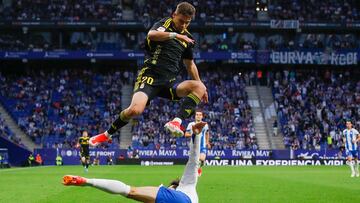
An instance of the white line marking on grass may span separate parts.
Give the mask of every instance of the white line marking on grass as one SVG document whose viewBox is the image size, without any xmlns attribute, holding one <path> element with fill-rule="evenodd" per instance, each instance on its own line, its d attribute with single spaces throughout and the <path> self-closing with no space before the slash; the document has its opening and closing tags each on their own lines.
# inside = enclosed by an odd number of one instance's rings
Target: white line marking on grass
<svg viewBox="0 0 360 203">
<path fill-rule="evenodd" d="M 39 166 L 35 167 L 17 167 L 6 169 L 0 169 L 0 173 L 5 172 L 15 171 L 26 170 L 38 168 L 44 168 L 53 167 L 51 166 Z"/>
</svg>

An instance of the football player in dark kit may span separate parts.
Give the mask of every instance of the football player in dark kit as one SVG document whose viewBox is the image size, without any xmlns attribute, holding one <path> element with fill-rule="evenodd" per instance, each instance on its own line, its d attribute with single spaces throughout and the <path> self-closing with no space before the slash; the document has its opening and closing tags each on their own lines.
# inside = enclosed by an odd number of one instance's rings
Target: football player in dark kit
<svg viewBox="0 0 360 203">
<path fill-rule="evenodd" d="M 78 147 L 80 147 L 80 155 L 82 164 L 84 168 L 85 172 L 88 172 L 89 162 L 90 162 L 89 149 L 89 140 L 88 133 L 87 131 L 83 131 L 82 135 L 79 139 L 77 146 Z"/>
<path fill-rule="evenodd" d="M 196 107 L 201 101 L 208 102 L 208 96 L 206 87 L 200 79 L 198 71 L 193 59 L 193 49 L 195 41 L 193 39 L 187 28 L 195 14 L 195 8 L 190 4 L 186 2 L 178 3 L 175 11 L 171 17 L 165 18 L 155 23 L 148 33 L 146 40 L 146 48 L 147 54 L 143 67 L 139 72 L 134 88 L 134 92 L 130 106 L 121 112 L 118 118 L 112 124 L 108 130 L 102 133 L 90 138 L 90 145 L 95 146 L 103 142 L 107 142 L 116 131 L 127 124 L 131 118 L 141 115 L 147 105 L 154 97 L 161 97 L 173 100 L 181 100 L 180 110 L 174 119 L 165 124 L 166 129 L 176 136 L 182 136 L 184 133 L 181 124 L 184 119 L 193 115 Z M 186 69 L 192 80 L 186 80 L 179 83 L 176 80 L 176 76 L 180 73 L 181 69 L 180 62 L 184 63 Z"/>
</svg>

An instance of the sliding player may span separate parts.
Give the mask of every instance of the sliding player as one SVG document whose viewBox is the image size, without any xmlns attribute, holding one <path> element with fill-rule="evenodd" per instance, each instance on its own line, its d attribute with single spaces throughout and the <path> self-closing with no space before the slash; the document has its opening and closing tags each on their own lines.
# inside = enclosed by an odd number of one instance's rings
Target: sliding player
<svg viewBox="0 0 360 203">
<path fill-rule="evenodd" d="M 192 142 L 190 142 L 190 147 L 189 158 L 180 182 L 174 180 L 168 188 L 163 186 L 157 187 L 150 186 L 146 187 L 136 187 L 127 185 L 121 181 L 104 179 L 91 179 L 78 176 L 68 175 L 63 177 L 63 185 L 86 186 L 94 187 L 96 188 L 112 194 L 119 194 L 127 198 L 147 203 L 153 202 L 158 203 L 199 203 L 196 187 L 198 179 L 198 175 L 197 170 L 199 166 L 200 146 L 200 133 L 206 124 L 204 121 L 193 126 L 193 131 L 196 135 L 192 137 Z"/>
</svg>

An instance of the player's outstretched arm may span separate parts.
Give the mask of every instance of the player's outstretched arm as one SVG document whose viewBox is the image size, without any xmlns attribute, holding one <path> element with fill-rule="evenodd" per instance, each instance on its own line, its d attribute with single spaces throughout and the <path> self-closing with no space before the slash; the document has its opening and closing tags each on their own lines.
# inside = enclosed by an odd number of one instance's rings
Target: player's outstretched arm
<svg viewBox="0 0 360 203">
<path fill-rule="evenodd" d="M 355 143 L 358 143 L 360 140 L 360 136 L 358 134 L 357 137 L 355 141 Z"/>
<path fill-rule="evenodd" d="M 206 133 L 206 144 L 209 149 L 211 148 L 210 140 L 210 136 L 209 129 Z"/>
<path fill-rule="evenodd" d="M 193 80 L 201 81 L 198 70 L 196 64 L 195 64 L 193 59 L 184 59 L 183 62 L 186 67 L 188 73 Z"/>
<path fill-rule="evenodd" d="M 187 43 L 194 44 L 195 42 L 194 40 L 190 38 L 185 35 L 180 34 L 173 32 L 166 32 L 154 30 L 150 30 L 147 36 L 149 40 L 154 41 L 166 41 L 171 39 L 175 39 L 175 38 L 179 40 Z"/>
</svg>

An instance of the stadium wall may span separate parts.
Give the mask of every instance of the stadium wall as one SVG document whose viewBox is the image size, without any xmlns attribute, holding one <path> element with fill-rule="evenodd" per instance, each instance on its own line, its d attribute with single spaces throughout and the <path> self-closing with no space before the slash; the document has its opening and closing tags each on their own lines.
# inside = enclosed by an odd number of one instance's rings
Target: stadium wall
<svg viewBox="0 0 360 203">
<path fill-rule="evenodd" d="M 198 52 L 193 55 L 196 60 L 235 60 L 241 64 L 262 64 L 266 65 L 275 64 L 282 65 L 286 64 L 291 65 L 318 65 L 341 66 L 355 66 L 359 64 L 360 58 L 360 49 L 347 50 L 331 51 L 330 52 L 324 49 L 300 49 L 296 50 L 283 50 L 279 51 L 261 50 L 254 50 L 231 52 Z M 110 51 L 99 51 L 97 52 L 89 51 L 12 51 L 0 51 L 0 59 L 5 60 L 87 60 L 91 59 L 112 60 L 144 60 L 144 52 L 132 52 Z"/>
<path fill-rule="evenodd" d="M 321 150 L 319 151 L 313 150 L 243 150 L 209 150 L 207 154 L 208 165 L 289 165 L 342 165 L 344 158 L 343 154 L 338 150 Z M 188 157 L 188 150 L 136 150 L 130 153 L 126 150 L 116 149 L 103 150 L 99 149 L 91 149 L 90 154 L 91 160 L 98 156 L 101 164 L 106 164 L 106 159 L 109 155 L 118 164 L 133 164 L 148 165 L 144 162 L 155 164 L 162 165 L 185 164 Z M 59 155 L 62 157 L 64 165 L 75 165 L 80 164 L 80 152 L 76 149 L 36 149 L 35 154 L 40 153 L 44 161 L 44 165 L 54 165 L 56 156 Z M 292 160 L 300 160 L 301 162 L 293 162 Z M 242 160 L 252 161 L 244 163 Z M 302 162 L 303 161 L 308 161 L 313 160 L 314 162 Z M 335 160 L 332 162 L 327 162 L 330 160 Z M 284 160 L 289 160 L 286 162 L 282 161 Z M 337 160 L 339 162 L 333 162 Z"/>
<path fill-rule="evenodd" d="M 0 136 L 0 148 L 7 148 L 8 150 L 9 160 L 10 165 L 15 166 L 20 166 L 25 164 L 31 152 L 27 149 L 17 144 L 16 144 L 5 138 Z"/>
</svg>

